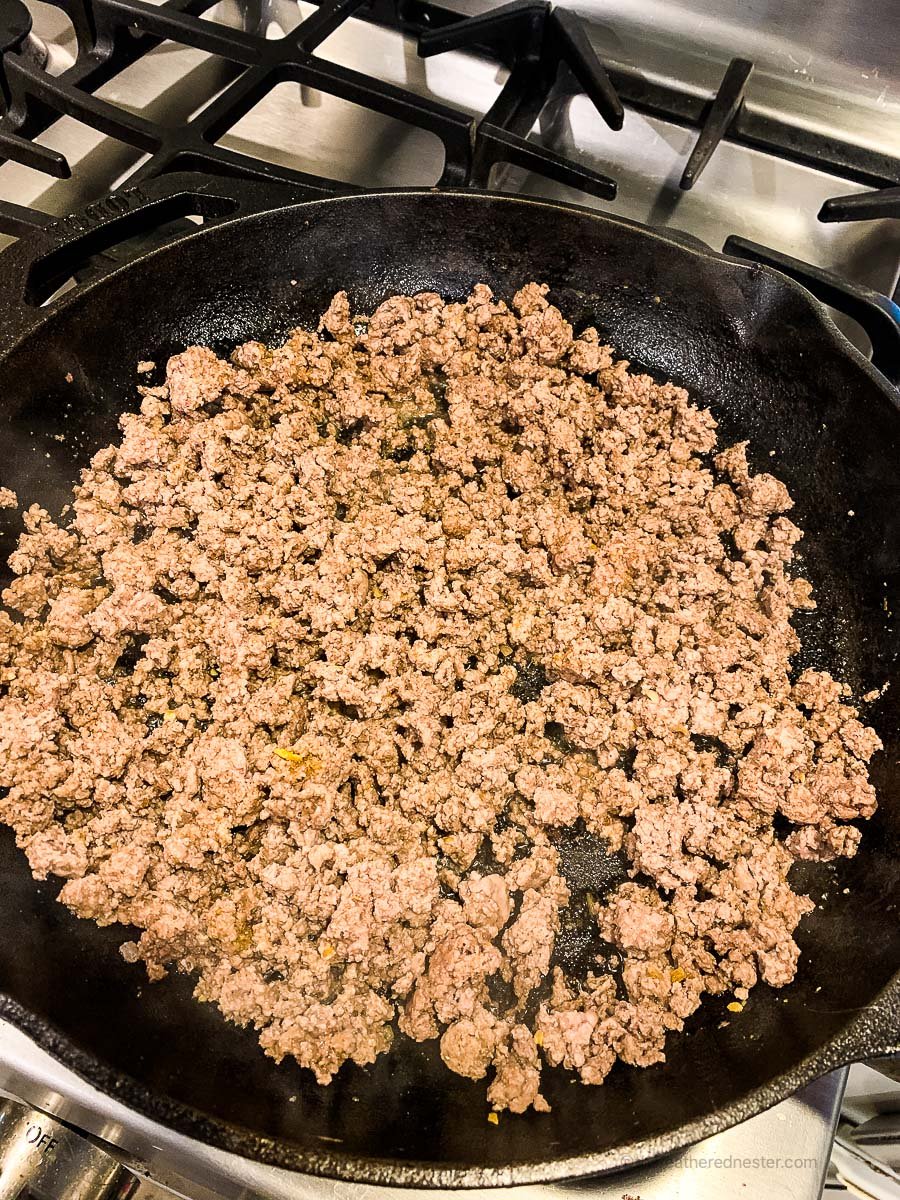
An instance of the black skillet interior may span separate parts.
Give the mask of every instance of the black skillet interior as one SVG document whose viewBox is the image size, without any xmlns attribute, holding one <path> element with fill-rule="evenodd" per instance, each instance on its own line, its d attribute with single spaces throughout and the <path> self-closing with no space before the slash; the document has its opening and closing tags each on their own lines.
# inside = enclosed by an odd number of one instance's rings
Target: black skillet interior
<svg viewBox="0 0 900 1200">
<path fill-rule="evenodd" d="M 804 663 L 828 666 L 859 694 L 894 679 L 899 640 L 893 613 L 900 608 L 900 418 L 886 386 L 830 331 L 800 291 L 771 273 L 730 263 L 583 210 L 485 196 L 419 193 L 357 196 L 235 219 L 156 252 L 65 301 L 0 361 L 0 481 L 57 512 L 90 453 L 115 437 L 117 414 L 135 403 L 135 364 L 201 341 L 222 351 L 247 338 L 278 339 L 293 324 L 314 322 L 337 288 L 345 287 L 356 310 L 367 311 L 391 293 L 432 290 L 457 298 L 481 280 L 505 298 L 528 279 L 548 281 L 553 299 L 577 328 L 594 323 L 619 350 L 656 374 L 681 382 L 720 419 L 722 440 L 750 438 L 755 468 L 773 470 L 789 485 L 804 529 L 803 569 L 815 584 L 819 610 L 802 621 Z M 552 1114 L 486 1120 L 485 1088 L 445 1071 L 432 1046 L 401 1041 L 371 1069 L 346 1066 L 327 1089 L 290 1062 L 277 1067 L 260 1053 L 253 1034 L 226 1024 L 212 1007 L 192 1001 L 190 980 L 175 977 L 151 986 L 116 953 L 124 932 L 77 920 L 54 901 L 57 883 L 34 884 L 7 830 L 0 841 L 0 1010 L 102 1087 L 183 1131 L 244 1153 L 316 1173 L 399 1184 L 503 1184 L 611 1169 L 696 1139 L 773 1103 L 804 1080 L 866 1047 L 845 1031 L 900 967 L 900 687 L 865 710 L 887 743 L 874 768 L 882 804 L 854 860 L 806 870 L 804 881 L 815 898 L 828 900 L 800 926 L 801 966 L 796 983 L 779 992 L 759 987 L 738 1019 L 712 1001 L 691 1021 L 690 1033 L 670 1039 L 667 1063 L 644 1071 L 617 1066 L 602 1089 L 581 1088 L 562 1072 L 548 1073 Z M 898 1043 L 896 999 L 867 1048 Z M 576 852 L 570 866 L 588 879 L 605 865 Z M 3 562 L 18 531 L 18 517 L 3 516 Z M 584 929 L 574 929 L 562 952 L 578 957 Z"/>
</svg>

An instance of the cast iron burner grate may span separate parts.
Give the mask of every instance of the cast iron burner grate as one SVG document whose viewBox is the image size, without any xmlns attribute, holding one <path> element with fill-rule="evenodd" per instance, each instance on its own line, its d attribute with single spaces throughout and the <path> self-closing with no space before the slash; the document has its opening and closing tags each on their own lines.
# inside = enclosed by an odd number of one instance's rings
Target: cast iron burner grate
<svg viewBox="0 0 900 1200">
<path fill-rule="evenodd" d="M 295 81 L 437 135 L 444 148 L 444 167 L 437 186 L 488 187 L 493 167 L 501 163 L 517 166 L 601 199 L 615 198 L 616 181 L 527 138 L 550 96 L 585 94 L 611 129 L 622 129 L 624 105 L 701 131 L 680 182 L 684 189 L 691 188 L 723 138 L 821 168 L 879 190 L 827 202 L 820 215 L 823 220 L 857 220 L 900 215 L 900 160 L 759 114 L 742 104 L 753 63 L 741 58 L 732 59 L 715 94 L 709 100 L 673 86 L 651 83 L 635 70 L 607 69 L 598 58 L 577 17 L 542 0 L 517 0 L 469 18 L 423 0 L 326 0 L 296 28 L 276 39 L 219 24 L 206 16 L 218 0 L 168 0 L 160 6 L 143 0 L 46 0 L 72 20 L 78 44 L 77 62 L 60 76 L 51 75 L 31 33 L 31 17 L 23 0 L 3 0 L 0 18 L 0 156 L 62 179 L 72 173 L 64 155 L 31 141 L 64 114 L 149 155 L 129 182 L 133 184 L 168 171 L 200 170 L 304 185 L 321 193 L 355 190 L 350 185 L 263 161 L 215 144 L 280 82 Z M 317 48 L 350 17 L 364 17 L 416 37 L 423 58 L 459 48 L 489 57 L 508 68 L 509 75 L 492 107 L 481 119 L 317 56 Z M 182 122 L 157 122 L 95 96 L 96 90 L 165 39 L 218 57 L 235 67 L 236 77 L 213 104 Z M 41 222 L 41 214 L 0 201 L 0 230 L 14 235 Z"/>
<path fill-rule="evenodd" d="M 316 50 L 348 17 L 361 15 L 369 0 L 328 0 L 293 30 L 276 39 L 225 26 L 204 18 L 217 0 L 170 0 L 160 7 L 140 0 L 49 0 L 71 16 L 78 40 L 78 61 L 58 78 L 46 73 L 38 55 L 29 52 L 30 18 L 21 0 L 3 0 L 10 13 L 2 19 L 9 30 L 0 45 L 0 93 L 6 110 L 0 124 L 0 155 L 65 179 L 71 170 L 63 155 L 29 141 L 61 115 L 72 117 L 150 156 L 129 179 L 130 185 L 169 171 L 197 170 L 298 184 L 320 195 L 358 190 L 350 185 L 256 159 L 215 144 L 278 84 L 293 81 L 437 135 L 444 149 L 444 167 L 437 186 L 486 186 L 493 165 L 503 160 L 599 198 L 612 199 L 616 193 L 615 181 L 525 138 L 561 75 L 570 92 L 584 91 L 611 126 L 621 127 L 624 108 L 575 17 L 545 5 L 515 4 L 521 58 L 495 107 L 482 119 L 316 56 Z M 96 89 L 164 39 L 214 55 L 237 67 L 239 73 L 212 104 L 181 123 L 156 122 L 93 95 Z M 0 202 L 0 230 L 14 234 L 41 222 L 41 216 Z"/>
<path fill-rule="evenodd" d="M 252 157 L 216 143 L 279 84 L 292 81 L 438 136 L 445 156 L 437 187 L 489 187 L 496 165 L 509 164 L 604 201 L 616 198 L 615 180 L 528 138 L 549 100 L 583 93 L 612 130 L 622 129 L 625 106 L 700 131 L 680 181 L 683 189 L 692 187 L 723 138 L 818 168 L 875 190 L 827 201 L 818 215 L 823 222 L 900 217 L 900 160 L 758 113 L 743 103 L 753 64 L 747 59 L 733 58 L 711 98 L 645 79 L 637 70 L 603 66 L 577 17 L 542 0 L 516 0 L 480 15 L 465 17 L 424 0 L 325 0 L 295 28 L 278 38 L 234 28 L 209 19 L 217 0 L 46 0 L 72 20 L 78 47 L 76 62 L 59 76 L 47 72 L 44 49 L 31 34 L 31 16 L 22 0 L 2 0 L 0 7 L 0 161 L 12 160 L 57 178 L 69 178 L 72 169 L 63 154 L 32 141 L 62 116 L 71 117 L 147 156 L 127 181 L 130 186 L 169 172 L 202 171 L 301 186 L 311 197 L 360 191 L 358 186 Z M 508 75 L 493 106 L 481 118 L 320 57 L 315 51 L 351 16 L 377 22 L 414 37 L 423 58 L 461 48 L 506 66 Z M 211 104 L 183 120 L 156 121 L 98 97 L 96 91 L 164 40 L 201 51 L 228 63 L 234 76 Z M 725 252 L 777 267 L 861 323 L 872 341 L 874 361 L 895 378 L 900 377 L 900 311 L 892 301 L 840 277 L 739 238 L 729 238 Z M 48 214 L 0 199 L 0 233 L 20 236 L 50 223 Z"/>
</svg>

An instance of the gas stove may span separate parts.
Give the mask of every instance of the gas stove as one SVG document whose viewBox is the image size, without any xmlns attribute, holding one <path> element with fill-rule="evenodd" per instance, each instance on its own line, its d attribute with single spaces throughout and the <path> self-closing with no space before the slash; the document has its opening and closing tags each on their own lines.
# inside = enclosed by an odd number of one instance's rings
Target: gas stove
<svg viewBox="0 0 900 1200">
<path fill-rule="evenodd" d="M 845 332 L 884 359 L 895 349 L 896 313 L 888 302 L 898 284 L 900 189 L 900 37 L 887 0 L 863 10 L 826 0 L 812 20 L 800 0 L 781 5 L 778 20 L 756 19 L 743 3 L 581 0 L 576 12 L 533 0 L 497 5 L 468 0 L 455 11 L 419 0 L 331 0 L 319 7 L 298 0 L 52 0 L 4 0 L 0 16 L 0 150 L 0 235 L 30 232 L 117 187 L 169 171 L 206 170 L 304 186 L 312 194 L 409 185 L 484 186 L 586 204 L 699 238 L 709 246 L 784 269 L 839 311 Z"/>
<path fill-rule="evenodd" d="M 318 6 L 294 0 L 50 0 L 0 0 L 0 245 L 18 236 L 40 241 L 43 227 L 115 190 L 167 172 L 199 170 L 294 184 L 311 196 L 407 185 L 484 187 L 592 205 L 784 270 L 831 306 L 840 326 L 891 378 L 900 379 L 900 33 L 892 0 L 866 4 L 790 0 L 759 14 L 740 0 L 578 0 L 570 9 L 532 0 L 501 4 L 464 0 L 451 9 L 419 0 L 330 0 Z M 254 1163 L 184 1137 L 137 1114 L 79 1079 L 10 1025 L 0 1025 L 0 1196 L 107 1198 L 171 1191 L 189 1197 L 388 1197 L 391 1189 L 318 1180 Z M 547 1200 L 554 1190 L 611 1200 L 711 1199 L 742 1194 L 816 1200 L 825 1177 L 847 1072 L 837 1071 L 762 1115 L 656 1164 L 602 1179 L 512 1189 L 523 1200 Z M 179 235 L 177 220 L 150 235 L 158 240 Z M 106 248 L 103 254 L 125 260 L 134 244 Z M 88 260 L 69 286 L 93 270 Z"/>
</svg>

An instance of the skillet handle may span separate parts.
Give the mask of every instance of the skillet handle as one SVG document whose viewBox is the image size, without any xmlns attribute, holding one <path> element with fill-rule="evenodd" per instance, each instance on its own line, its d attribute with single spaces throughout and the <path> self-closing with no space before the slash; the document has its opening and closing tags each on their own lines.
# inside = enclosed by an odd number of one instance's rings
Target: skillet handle
<svg viewBox="0 0 900 1200">
<path fill-rule="evenodd" d="M 92 278 L 109 273 L 127 260 L 117 248 L 134 238 L 152 239 L 154 232 L 169 224 L 169 241 L 176 221 L 175 232 L 187 237 L 199 230 L 184 218 L 201 217 L 205 225 L 333 195 L 311 186 L 266 182 L 186 172 L 164 175 L 108 195 L 78 211 L 30 231 L 0 254 L 0 350 L 9 347 L 43 318 L 42 307 L 62 284 L 74 277 L 89 259 Z"/>
<path fill-rule="evenodd" d="M 872 363 L 894 386 L 900 386 L 900 305 L 879 292 L 847 280 L 834 273 L 793 258 L 787 255 L 736 236 L 730 236 L 725 243 L 722 251 L 728 255 L 774 268 L 802 285 L 823 303 L 832 306 L 859 323 L 869 338 L 872 348 Z"/>
</svg>

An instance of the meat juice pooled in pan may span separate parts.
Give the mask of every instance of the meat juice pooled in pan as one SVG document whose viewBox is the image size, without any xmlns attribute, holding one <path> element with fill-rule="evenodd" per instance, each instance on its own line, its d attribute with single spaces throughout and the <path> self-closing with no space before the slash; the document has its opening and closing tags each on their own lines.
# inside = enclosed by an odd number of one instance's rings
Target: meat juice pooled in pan
<svg viewBox="0 0 900 1200">
<path fill-rule="evenodd" d="M 815 607 L 809 584 L 789 571 L 800 530 L 786 516 L 792 500 L 777 478 L 749 471 L 744 445 L 718 448 L 715 421 L 679 388 L 630 371 L 590 328 L 577 336 L 538 284 L 527 284 L 507 307 L 480 284 L 463 304 L 431 294 L 391 298 L 366 320 L 338 293 L 315 332 L 295 330 L 280 348 L 249 342 L 224 361 L 198 346 L 170 359 L 163 385 L 142 387 L 141 411 L 121 417 L 121 441 L 95 454 L 62 525 L 36 506 L 27 511 L 0 622 L 0 809 L 37 877 L 62 876 L 61 900 L 82 917 L 142 929 L 121 951 L 157 979 L 171 969 L 197 972 L 196 996 L 255 1029 L 268 1055 L 295 1058 L 325 1084 L 346 1060 L 370 1064 L 397 1036 L 436 1039 L 451 1070 L 487 1081 L 493 1109 L 542 1109 L 541 1064 L 562 1065 L 599 1084 L 617 1059 L 641 1067 L 663 1060 L 665 1041 L 709 995 L 728 993 L 736 1011 L 758 980 L 781 987 L 796 974 L 795 926 L 814 904 L 789 886 L 793 861 L 852 855 L 876 800 L 865 765 L 879 744 L 830 675 L 808 670 L 792 683 L 793 613 Z M 559 847 L 574 838 L 604 848 L 628 869 L 598 892 L 566 881 Z M 619 981 L 588 943 L 578 971 L 562 969 L 554 943 L 575 908 L 619 958 Z"/>
</svg>

